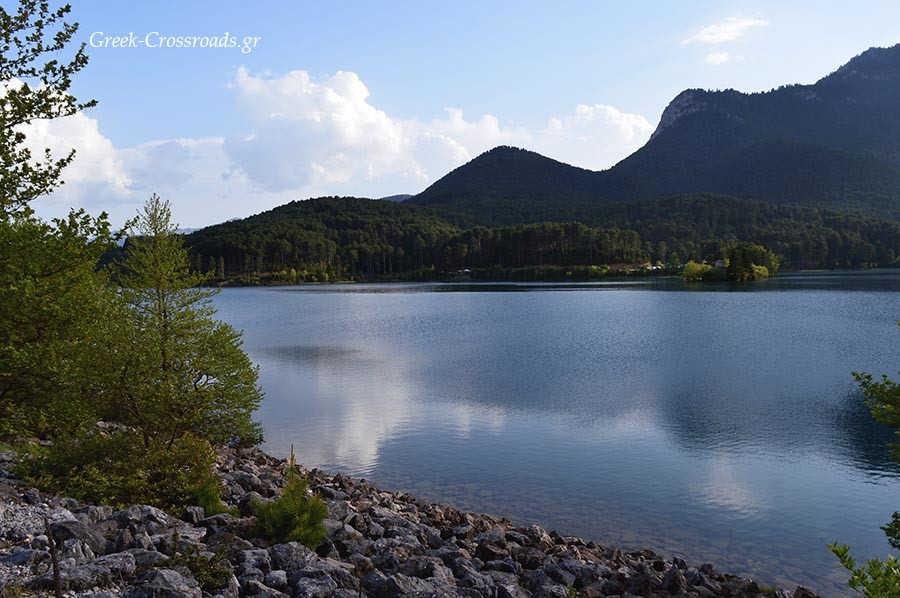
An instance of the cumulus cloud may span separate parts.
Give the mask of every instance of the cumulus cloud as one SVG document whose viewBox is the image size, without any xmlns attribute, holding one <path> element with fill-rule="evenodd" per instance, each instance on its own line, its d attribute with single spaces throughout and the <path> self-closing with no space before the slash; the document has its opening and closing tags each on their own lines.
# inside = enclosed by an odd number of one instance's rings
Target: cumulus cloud
<svg viewBox="0 0 900 598">
<path fill-rule="evenodd" d="M 705 58 L 705 62 L 712 65 L 717 66 L 728 62 L 732 60 L 731 55 L 727 52 L 718 52 L 714 53 L 709 53 Z"/>
<path fill-rule="evenodd" d="M 422 190 L 444 174 L 499 144 L 525 147 L 578 166 L 594 169 L 607 168 L 645 143 L 654 129 L 644 117 L 601 104 L 579 104 L 569 113 L 548 118 L 544 127 L 529 128 L 506 123 L 491 113 L 469 117 L 460 109 L 446 108 L 442 116 L 429 120 L 404 119 L 391 115 L 371 102 L 369 89 L 357 74 L 344 70 L 318 80 L 302 69 L 281 75 L 253 74 L 241 67 L 230 85 L 242 120 L 241 134 L 197 139 L 159 139 L 120 149 L 100 133 L 97 121 L 85 115 L 37 125 L 27 134 L 35 147 L 77 148 L 75 163 L 63 173 L 68 184 L 50 202 L 54 206 L 77 205 L 109 211 L 115 222 L 127 219 L 152 191 L 173 201 L 177 217 L 184 226 L 199 226 L 268 209 L 294 199 L 330 194 L 359 195 L 373 197 Z"/>
<path fill-rule="evenodd" d="M 441 135 L 454 140 L 465 148 L 470 158 L 499 145 L 525 145 L 531 142 L 531 136 L 525 128 L 519 127 L 503 126 L 497 117 L 486 114 L 475 120 L 467 121 L 462 110 L 451 108 L 445 108 L 446 116 L 442 119 L 436 119 L 419 128 L 425 133 L 432 133 Z"/>
<path fill-rule="evenodd" d="M 234 83 L 239 107 L 250 117 L 253 133 L 224 141 L 226 152 L 259 188 L 266 191 L 279 191 L 326 183 L 342 183 L 357 177 L 372 179 L 383 173 L 414 169 L 410 158 L 414 143 L 409 127 L 368 103 L 369 90 L 355 73 L 341 71 L 321 82 L 315 82 L 306 71 L 293 71 L 281 77 L 254 76 L 241 67 Z"/>
<path fill-rule="evenodd" d="M 700 43 L 705 44 L 718 44 L 735 41 L 745 37 L 752 29 L 768 26 L 768 22 L 763 19 L 738 16 L 732 16 L 705 27 L 693 35 L 683 40 L 682 44 Z"/>
<path fill-rule="evenodd" d="M 574 112 L 561 118 L 554 117 L 550 119 L 537 144 L 538 150 L 557 159 L 574 165 L 596 170 L 607 168 L 645 144 L 655 128 L 641 115 L 622 112 L 611 106 L 599 104 L 591 105 L 580 104 L 576 107 Z"/>
<path fill-rule="evenodd" d="M 131 182 L 120 157 L 111 141 L 100 132 L 98 122 L 82 113 L 78 113 L 71 116 L 50 120 L 37 120 L 22 128 L 26 135 L 26 144 L 34 157 L 42 157 L 45 149 L 50 149 L 54 159 L 65 157 L 72 149 L 76 149 L 76 157 L 64 172 L 64 185 L 53 194 L 54 200 L 62 202 L 70 201 L 98 188 L 105 189 L 112 193 L 125 193 Z"/>
</svg>

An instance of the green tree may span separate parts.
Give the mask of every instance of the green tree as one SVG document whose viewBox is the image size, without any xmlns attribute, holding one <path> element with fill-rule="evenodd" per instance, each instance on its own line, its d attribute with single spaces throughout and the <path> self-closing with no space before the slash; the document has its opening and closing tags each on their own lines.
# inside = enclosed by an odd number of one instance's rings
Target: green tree
<svg viewBox="0 0 900 598">
<path fill-rule="evenodd" d="M 729 261 L 727 272 L 728 280 L 743 281 L 755 280 L 768 277 L 776 272 L 779 265 L 779 261 L 773 252 L 756 243 L 738 243 L 728 253 Z"/>
<path fill-rule="evenodd" d="M 97 414 L 104 395 L 103 373 L 110 354 L 111 324 L 116 318 L 116 296 L 105 273 L 97 270 L 98 259 L 113 245 L 114 238 L 105 219 L 94 219 L 81 212 L 74 212 L 67 218 L 48 223 L 24 214 L 0 222 L 0 291 L 0 438 L 30 435 L 50 437 L 69 432 Z"/>
<path fill-rule="evenodd" d="M 162 441 L 170 445 L 188 433 L 215 443 L 254 445 L 261 440 L 260 427 L 250 419 L 261 399 L 256 370 L 241 347 L 241 335 L 230 326 L 215 319 L 211 299 L 216 291 L 200 287 L 206 278 L 191 271 L 187 252 L 172 220 L 169 203 L 153 194 L 139 214 L 136 226 L 138 236 L 131 238 L 119 268 L 119 280 L 129 316 L 119 335 L 123 342 L 118 368 L 119 378 L 113 412 L 117 421 L 140 430 L 147 444 Z"/>
<path fill-rule="evenodd" d="M 701 281 L 706 274 L 711 268 L 709 265 L 696 263 L 698 262 L 690 261 L 685 266 L 683 272 L 683 280 L 686 282 L 692 282 Z"/>
<path fill-rule="evenodd" d="M 35 121 L 73 115 L 78 111 L 95 105 L 95 101 L 80 102 L 69 93 L 73 76 L 87 65 L 88 60 L 83 43 L 68 60 L 61 56 L 77 31 L 78 25 L 64 22 L 72 7 L 68 5 L 52 10 L 47 1 L 20 0 L 17 10 L 11 12 L 0 6 L 0 117 L 0 220 L 18 213 L 29 211 L 28 202 L 48 193 L 61 184 L 61 171 L 74 159 L 74 149 L 62 157 L 53 157 L 48 148 L 38 160 L 27 146 L 23 127 Z"/>
<path fill-rule="evenodd" d="M 656 253 L 657 259 L 656 260 L 666 265 L 667 261 L 668 247 L 665 241 L 661 240 L 657 245 Z"/>
<path fill-rule="evenodd" d="M 114 241 L 104 214 L 95 219 L 75 210 L 67 218 L 47 223 L 35 217 L 29 203 L 60 185 L 62 170 L 72 161 L 74 152 L 55 158 L 46 150 L 41 158 L 33 155 L 26 138 L 27 126 L 36 121 L 66 116 L 93 105 L 94 101 L 80 102 L 69 93 L 73 76 L 88 63 L 83 44 L 70 58 L 64 55 L 78 25 L 64 22 L 70 6 L 50 10 L 48 2 L 22 0 L 14 11 L 0 6 L 0 248 L 0 437 L 27 435 L 46 436 L 73 428 L 96 406 L 98 350 L 104 344 L 109 292 L 104 276 L 95 270 L 99 258 Z"/>
<path fill-rule="evenodd" d="M 328 534 L 323 521 L 328 513 L 326 504 L 319 495 L 310 493 L 308 482 L 302 476 L 296 465 L 292 446 L 288 463 L 287 480 L 281 496 L 274 501 L 266 503 L 255 502 L 252 506 L 256 520 L 253 530 L 254 535 L 276 543 L 281 543 L 295 541 L 300 542 L 310 548 L 316 548 Z"/>
</svg>

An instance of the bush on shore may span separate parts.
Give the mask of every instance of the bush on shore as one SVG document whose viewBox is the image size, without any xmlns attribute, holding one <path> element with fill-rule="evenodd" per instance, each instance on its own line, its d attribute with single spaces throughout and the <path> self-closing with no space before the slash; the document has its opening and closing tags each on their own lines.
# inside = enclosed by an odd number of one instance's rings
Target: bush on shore
<svg viewBox="0 0 900 598">
<path fill-rule="evenodd" d="M 58 440 L 51 449 L 34 454 L 23 459 L 22 472 L 27 482 L 39 488 L 72 497 L 87 502 L 123 508 L 135 504 L 149 504 L 178 515 L 188 506 L 206 502 L 205 507 L 221 504 L 219 489 L 221 484 L 213 469 L 215 455 L 208 441 L 192 436 L 184 436 L 172 444 L 153 442 L 148 448 L 139 432 L 121 429 L 110 434 L 93 430 L 68 438 Z"/>
<path fill-rule="evenodd" d="M 281 497 L 269 503 L 254 503 L 253 510 L 256 520 L 253 532 L 256 536 L 276 543 L 296 541 L 314 549 L 325 539 L 327 532 L 323 521 L 327 515 L 327 508 L 320 496 L 310 493 L 308 483 L 298 471 L 292 449 L 288 463 L 287 482 Z"/>
</svg>

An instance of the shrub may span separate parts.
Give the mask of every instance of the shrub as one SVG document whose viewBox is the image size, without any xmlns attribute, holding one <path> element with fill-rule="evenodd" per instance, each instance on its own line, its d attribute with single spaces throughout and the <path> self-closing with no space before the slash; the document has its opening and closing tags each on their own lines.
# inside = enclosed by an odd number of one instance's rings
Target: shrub
<svg viewBox="0 0 900 598">
<path fill-rule="evenodd" d="M 712 268 L 708 265 L 698 263 L 694 261 L 689 261 L 685 266 L 683 272 L 683 280 L 686 282 L 702 281 L 704 277 Z"/>
<path fill-rule="evenodd" d="M 202 589 L 205 593 L 214 594 L 227 584 L 232 574 L 232 569 L 229 562 L 223 553 L 217 553 L 210 555 L 199 553 L 196 548 L 192 547 L 182 553 L 174 552 L 178 549 L 173 549 L 173 553 L 164 566 L 171 568 L 181 566 L 188 568 Z"/>
<path fill-rule="evenodd" d="M 192 504 L 203 508 L 205 516 L 209 516 L 226 513 L 239 517 L 239 513 L 238 509 L 234 507 L 230 507 L 222 501 L 221 495 L 222 489 L 221 480 L 216 476 L 211 476 L 201 481 L 193 493 Z"/>
<path fill-rule="evenodd" d="M 141 435 L 131 430 L 121 430 L 110 433 L 92 430 L 70 439 L 56 441 L 51 447 L 37 450 L 23 460 L 22 472 L 26 480 L 36 487 L 86 501 L 120 507 L 136 504 L 149 504 L 163 509 L 175 515 L 180 515 L 186 507 L 201 502 L 213 512 L 224 507 L 218 494 L 220 483 L 213 470 L 214 452 L 207 441 L 186 435 L 172 443 L 146 443 Z"/>
<path fill-rule="evenodd" d="M 297 473 L 292 452 L 289 462 L 288 480 L 281 497 L 270 503 L 254 503 L 253 509 L 256 520 L 253 533 L 258 537 L 277 543 L 293 541 L 300 542 L 310 548 L 315 548 L 324 540 L 327 533 L 323 521 L 327 515 L 327 508 L 320 496 L 310 494 L 307 481 Z"/>
<path fill-rule="evenodd" d="M 752 266 L 753 279 L 756 280 L 768 278 L 770 275 L 769 269 L 765 266 L 761 266 L 754 264 Z"/>
<path fill-rule="evenodd" d="M 849 546 L 835 543 L 829 546 L 830 551 L 836 556 L 843 567 L 850 572 L 849 587 L 867 598 L 895 598 L 900 595 L 900 560 L 893 556 L 888 556 L 885 560 L 877 559 L 869 559 L 862 565 L 858 565 L 856 561 L 849 553 Z"/>
</svg>

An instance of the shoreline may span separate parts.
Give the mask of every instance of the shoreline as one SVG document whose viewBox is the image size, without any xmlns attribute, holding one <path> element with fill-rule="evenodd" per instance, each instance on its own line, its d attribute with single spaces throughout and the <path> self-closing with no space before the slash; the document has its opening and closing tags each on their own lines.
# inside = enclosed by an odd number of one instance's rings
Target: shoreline
<svg viewBox="0 0 900 598">
<path fill-rule="evenodd" d="M 243 516 L 219 515 L 208 517 L 194 506 L 179 520 L 147 505 L 120 510 L 44 496 L 12 477 L 13 453 L 0 453 L 0 587 L 11 587 L 9 595 L 46 595 L 54 587 L 43 517 L 49 517 L 60 555 L 61 578 L 67 596 L 148 598 L 261 596 L 271 598 L 286 596 L 467 596 L 487 598 L 641 596 L 650 597 L 777 596 L 781 598 L 815 598 L 816 594 L 802 586 L 790 591 L 767 588 L 748 578 L 717 572 L 711 564 L 692 566 L 679 558 L 667 559 L 648 549 L 628 552 L 573 536 L 563 536 L 535 525 L 520 528 L 506 518 L 463 511 L 405 493 L 385 491 L 363 481 L 314 469 L 303 470 L 328 506 L 327 539 L 313 551 L 297 543 L 273 544 L 249 537 L 251 501 L 266 501 L 279 494 L 284 483 L 285 462 L 258 449 L 220 449 L 216 466 L 224 485 L 223 499 Z M 224 553 L 231 572 L 222 587 L 202 589 L 193 572 L 184 566 L 165 567 L 175 541 L 180 550 L 203 554 Z"/>
<path fill-rule="evenodd" d="M 275 287 L 348 285 L 408 284 L 464 284 L 468 283 L 483 284 L 562 283 L 580 284 L 589 283 L 618 282 L 653 279 L 673 279 L 682 280 L 682 273 L 662 270 L 658 271 L 615 272 L 598 277 L 588 278 L 583 277 L 569 278 L 538 278 L 530 279 L 508 278 L 483 278 L 463 277 L 450 275 L 426 278 L 407 277 L 360 279 L 345 279 L 313 282 L 309 281 L 285 282 L 266 280 L 257 280 L 252 283 L 240 282 L 235 279 L 216 282 L 211 282 L 209 286 L 215 288 L 260 288 Z M 854 268 L 782 270 L 762 280 L 778 278 L 782 275 L 840 273 L 863 273 L 877 271 L 892 271 L 900 269 L 900 267 L 881 267 Z M 735 281 L 705 281 L 707 282 L 741 284 Z"/>
</svg>

